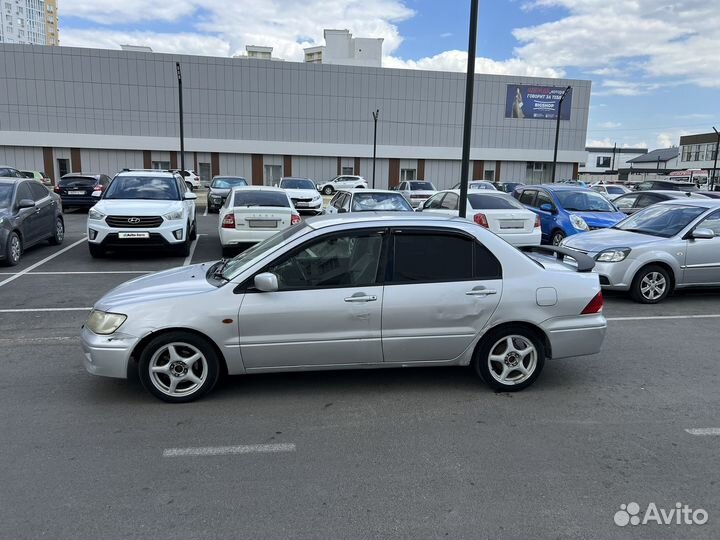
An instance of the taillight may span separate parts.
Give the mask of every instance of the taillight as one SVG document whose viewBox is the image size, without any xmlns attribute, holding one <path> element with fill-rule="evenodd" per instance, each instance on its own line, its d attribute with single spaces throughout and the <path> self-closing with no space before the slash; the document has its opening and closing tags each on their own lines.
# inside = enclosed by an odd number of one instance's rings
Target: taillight
<svg viewBox="0 0 720 540">
<path fill-rule="evenodd" d="M 598 292 L 596 296 L 591 300 L 581 313 L 582 315 L 589 314 L 594 314 L 602 312 L 603 308 L 603 297 L 602 292 Z"/>
<path fill-rule="evenodd" d="M 301 219 L 299 215 L 295 214 L 294 213 L 291 217 L 291 225 L 296 225 L 294 224 L 300 223 Z"/>
<path fill-rule="evenodd" d="M 60 187 L 56 185 L 54 188 L 54 192 L 56 193 L 60 193 Z"/>
<path fill-rule="evenodd" d="M 222 224 L 222 228 L 233 228 L 233 230 L 236 226 L 234 214 L 230 214 L 226 215 L 223 219 Z"/>
<path fill-rule="evenodd" d="M 103 186 L 101 185 L 96 185 L 93 190 L 95 192 L 102 192 L 103 190 Z"/>
<path fill-rule="evenodd" d="M 535 220 L 534 228 L 539 228 L 541 227 L 541 223 L 540 218 L 541 217 L 537 216 L 536 215 Z"/>
<path fill-rule="evenodd" d="M 473 216 L 473 222 L 485 228 L 489 228 L 488 222 L 486 216 L 482 213 L 478 213 Z"/>
</svg>

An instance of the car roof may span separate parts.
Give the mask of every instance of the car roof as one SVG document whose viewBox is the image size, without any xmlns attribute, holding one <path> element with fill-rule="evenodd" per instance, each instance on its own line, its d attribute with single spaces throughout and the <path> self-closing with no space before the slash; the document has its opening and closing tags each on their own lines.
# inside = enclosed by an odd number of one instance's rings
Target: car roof
<svg viewBox="0 0 720 540">
<path fill-rule="evenodd" d="M 0 184 L 12 184 L 25 180 L 31 180 L 27 178 L 7 177 L 0 177 Z"/>
<path fill-rule="evenodd" d="M 508 198 L 512 198 L 511 195 L 505 192 L 496 190 L 473 190 L 472 192 L 468 191 L 468 195 L 483 195 L 496 196 Z M 449 189 L 447 190 L 441 190 L 440 193 L 445 192 L 451 192 L 460 195 L 460 189 Z"/>
<path fill-rule="evenodd" d="M 319 216 L 310 218 L 305 221 L 308 225 L 315 229 L 320 229 L 337 225 L 351 223 L 353 224 L 364 223 L 371 225 L 387 222 L 389 226 L 399 225 L 404 223 L 414 225 L 429 224 L 433 225 L 454 223 L 460 225 L 468 224 L 467 220 L 451 216 L 433 215 L 412 212 L 408 211 L 403 213 L 395 212 L 353 212 L 341 214 L 332 214 Z"/>
<path fill-rule="evenodd" d="M 76 172 L 72 172 L 64 175 L 60 178 L 71 177 L 95 177 L 106 176 L 106 175 L 99 173 L 94 173 Z"/>
<path fill-rule="evenodd" d="M 164 170 L 156 169 L 158 170 L 150 169 L 139 169 L 135 170 L 131 170 L 118 172 L 116 176 L 150 177 L 170 177 L 174 178 L 176 173 Z M 83 176 L 90 176 L 88 175 L 77 174 Z"/>
<path fill-rule="evenodd" d="M 370 189 L 356 188 L 358 189 L 352 188 L 342 189 L 336 190 L 337 193 L 347 193 L 351 194 L 358 193 L 362 194 L 367 193 L 372 193 L 391 194 L 396 195 L 403 198 L 402 194 L 398 193 L 397 191 L 380 189 Z"/>
<path fill-rule="evenodd" d="M 307 177 L 293 176 L 285 176 L 280 178 L 281 182 L 283 180 L 308 180 L 312 181 L 313 180 Z"/>
<path fill-rule="evenodd" d="M 681 203 L 686 206 L 692 206 L 710 209 L 716 208 L 720 208 L 720 199 L 704 198 L 696 198 L 686 197 L 688 198 L 672 199 L 655 203 L 659 205 L 674 205 Z"/>
<path fill-rule="evenodd" d="M 270 186 L 248 185 L 246 186 L 242 186 L 232 187 L 233 191 L 264 191 L 277 192 L 281 193 L 286 194 L 285 190 L 278 187 Z"/>
<path fill-rule="evenodd" d="M 688 192 L 680 190 L 638 190 L 636 191 L 632 191 L 624 195 L 625 196 L 632 194 L 652 193 L 671 196 L 671 197 L 676 198 L 691 197 L 700 195 L 700 196 L 704 195 L 701 192 L 695 191 Z"/>
<path fill-rule="evenodd" d="M 526 185 L 522 187 L 525 189 L 540 188 L 544 188 L 550 191 L 589 191 L 596 193 L 589 188 L 581 185 L 575 184 L 562 184 L 557 183 L 553 184 L 546 184 Z"/>
</svg>

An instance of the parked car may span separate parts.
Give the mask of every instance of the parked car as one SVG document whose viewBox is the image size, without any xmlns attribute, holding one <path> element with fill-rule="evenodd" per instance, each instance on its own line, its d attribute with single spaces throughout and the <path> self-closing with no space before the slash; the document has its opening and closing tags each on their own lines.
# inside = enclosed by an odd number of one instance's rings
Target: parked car
<svg viewBox="0 0 720 540">
<path fill-rule="evenodd" d="M 216 212 L 222 207 L 231 189 L 237 187 L 248 186 L 246 178 L 234 176 L 215 176 L 210 184 L 207 199 L 207 204 L 208 212 Z"/>
<path fill-rule="evenodd" d="M 524 183 L 518 182 L 493 182 L 493 186 L 498 190 L 511 194 L 516 188 L 526 185 Z"/>
<path fill-rule="evenodd" d="M 175 169 L 170 172 L 175 172 L 181 175 L 184 180 L 187 187 L 190 191 L 194 191 L 196 189 L 200 189 L 201 185 L 200 177 L 192 169 L 184 170 Z"/>
<path fill-rule="evenodd" d="M 239 246 L 245 244 L 261 242 L 280 231 L 298 223 L 301 219 L 286 191 L 280 188 L 265 186 L 251 186 L 235 188 L 231 191 L 219 213 L 219 235 L 224 256 L 228 254 Z"/>
<path fill-rule="evenodd" d="M 676 199 L 695 198 L 708 198 L 705 193 L 701 194 L 698 192 L 686 192 L 663 190 L 653 190 L 651 191 L 632 191 L 625 195 L 616 198 L 613 203 L 621 212 L 630 215 L 651 205 L 663 201 Z"/>
<path fill-rule="evenodd" d="M 0 165 L 0 178 L 5 178 L 9 177 L 12 178 L 26 178 L 18 169 L 5 165 Z"/>
<path fill-rule="evenodd" d="M 541 231 L 540 220 L 538 216 L 509 195 L 495 190 L 479 190 L 468 193 L 466 218 L 474 223 L 490 230 L 514 246 L 536 246 L 541 244 Z M 448 190 L 439 192 L 426 201 L 418 210 L 426 213 L 450 216 L 459 216 L 460 190 Z"/>
<path fill-rule="evenodd" d="M 231 260 L 194 265 L 141 277 L 119 286 L 96 302 L 81 332 L 85 368 L 92 374 L 126 379 L 131 363 L 136 362 L 141 383 L 155 396 L 167 402 L 189 402 L 211 391 L 222 371 L 231 375 L 270 372 L 417 366 L 470 366 L 492 388 L 503 391 L 519 391 L 537 381 L 546 360 L 598 353 L 606 331 L 599 283 L 592 259 L 576 253 L 577 269 L 548 256 L 541 265 L 488 231 L 467 221 L 413 213 L 313 217 L 282 231 Z M 534 248 L 556 252 L 562 248 Z"/>
<path fill-rule="evenodd" d="M 469 182 L 468 183 L 468 189 L 481 189 L 493 191 L 497 190 L 496 186 L 492 183 L 488 181 L 474 180 Z M 456 183 L 451 189 L 455 190 L 459 190 L 462 184 Z"/>
<path fill-rule="evenodd" d="M 32 180 L 14 177 L 0 177 L 0 262 L 8 266 L 16 266 L 27 248 L 47 240 L 50 244 L 55 245 L 62 243 L 65 233 L 64 222 L 60 198 L 41 184 Z"/>
<path fill-rule="evenodd" d="M 630 189 L 622 185 L 616 184 L 610 184 L 598 183 L 590 186 L 592 190 L 597 192 L 604 196 L 611 201 L 624 194 L 632 192 Z"/>
<path fill-rule="evenodd" d="M 287 192 L 295 208 L 299 212 L 311 212 L 316 215 L 321 213 L 323 209 L 323 199 L 317 191 L 316 185 L 311 179 L 295 177 L 282 177 L 279 183 L 279 187 Z"/>
<path fill-rule="evenodd" d="M 40 182 L 46 186 L 52 186 L 52 180 L 45 172 L 37 171 L 20 171 L 22 175 L 27 178 L 34 179 Z"/>
<path fill-rule="evenodd" d="M 197 234 L 197 227 L 195 201 L 198 197 L 188 190 L 182 177 L 177 173 L 159 170 L 126 170 L 117 174 L 105 191 L 96 191 L 94 197 L 96 204 L 89 210 L 87 223 L 88 245 L 91 257 L 103 257 L 108 249 L 131 247 L 167 248 L 181 256 L 189 255 L 191 244 Z"/>
<path fill-rule="evenodd" d="M 618 211 L 612 203 L 599 194 L 587 188 L 561 184 L 545 184 L 520 187 L 515 190 L 512 195 L 528 208 L 540 216 L 543 242 L 558 245 L 564 237 L 585 231 L 609 227 L 626 217 L 624 213 Z"/>
<path fill-rule="evenodd" d="M 693 191 L 697 191 L 699 190 L 696 184 L 691 182 L 684 182 L 668 180 L 650 180 L 632 184 L 633 189 L 637 191 L 659 190 L 684 191 L 682 192 Z"/>
<path fill-rule="evenodd" d="M 89 208 L 96 204 L 98 200 L 94 194 L 100 194 L 107 188 L 111 181 L 109 176 L 102 174 L 71 173 L 61 177 L 54 188 L 54 192 L 58 194 L 61 198 L 64 209 L 75 208 Z"/>
<path fill-rule="evenodd" d="M 684 198 L 661 202 L 640 211 L 610 229 L 580 234 L 564 240 L 562 246 L 587 254 L 597 260 L 595 270 L 599 274 L 601 286 L 610 290 L 628 291 L 635 301 L 648 304 L 658 303 L 678 288 L 720 286 L 720 200 L 705 198 Z"/>
<path fill-rule="evenodd" d="M 556 182 L 559 184 L 575 186 L 582 187 L 589 187 L 587 183 L 583 181 L 579 180 L 569 179 L 563 179 Z"/>
<path fill-rule="evenodd" d="M 427 181 L 404 181 L 399 184 L 396 190 L 401 193 L 411 205 L 413 208 L 417 208 L 425 202 L 429 198 L 437 192 L 437 190 L 431 182 Z"/>
<path fill-rule="evenodd" d="M 367 188 L 368 186 L 367 181 L 362 176 L 350 175 L 340 175 L 327 182 L 317 185 L 317 190 L 326 195 L 332 195 L 337 189 L 348 189 Z"/>
<path fill-rule="evenodd" d="M 396 192 L 391 190 L 379 190 L 361 189 L 359 190 L 347 190 L 337 191 L 335 195 L 328 204 L 325 210 L 325 214 L 335 214 L 351 212 L 386 211 L 405 211 L 412 212 L 413 209 L 402 194 Z"/>
</svg>

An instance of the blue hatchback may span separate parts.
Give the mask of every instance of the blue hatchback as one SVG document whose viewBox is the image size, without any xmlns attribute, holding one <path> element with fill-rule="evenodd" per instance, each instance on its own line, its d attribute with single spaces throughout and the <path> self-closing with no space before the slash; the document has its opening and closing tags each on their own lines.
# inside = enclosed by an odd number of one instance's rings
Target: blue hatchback
<svg viewBox="0 0 720 540">
<path fill-rule="evenodd" d="M 610 227 L 627 217 L 623 212 L 618 211 L 616 207 L 601 195 L 587 188 L 564 184 L 545 184 L 541 185 L 528 185 L 517 188 L 512 195 L 540 217 L 543 243 L 558 245 L 565 237 L 581 232 Z"/>
</svg>

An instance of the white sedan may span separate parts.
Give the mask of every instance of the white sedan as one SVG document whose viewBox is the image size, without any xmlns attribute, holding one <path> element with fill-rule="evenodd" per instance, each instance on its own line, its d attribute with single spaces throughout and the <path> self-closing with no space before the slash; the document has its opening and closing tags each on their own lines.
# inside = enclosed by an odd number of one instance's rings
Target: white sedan
<svg viewBox="0 0 720 540">
<path fill-rule="evenodd" d="M 499 191 L 481 190 L 468 193 L 466 219 L 488 229 L 516 247 L 529 246 L 538 246 L 541 242 L 541 226 L 539 218 L 536 214 L 528 210 L 516 200 L 509 195 Z M 460 190 L 447 190 L 439 192 L 425 202 L 418 210 L 423 212 L 453 216 L 459 215 Z"/>
<path fill-rule="evenodd" d="M 257 243 L 266 239 L 280 231 L 300 222 L 300 216 L 295 209 L 287 193 L 282 189 L 273 187 L 257 186 L 246 186 L 233 189 L 219 211 L 219 234 L 224 256 L 241 244 Z"/>
</svg>

